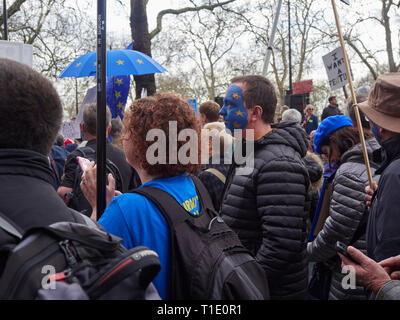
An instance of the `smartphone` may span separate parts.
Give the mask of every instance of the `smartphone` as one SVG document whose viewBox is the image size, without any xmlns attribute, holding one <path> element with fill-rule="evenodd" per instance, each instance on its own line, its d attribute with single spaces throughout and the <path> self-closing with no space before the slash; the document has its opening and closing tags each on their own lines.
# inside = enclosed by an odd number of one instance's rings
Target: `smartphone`
<svg viewBox="0 0 400 320">
<path fill-rule="evenodd" d="M 79 165 L 82 171 L 84 171 L 88 168 L 91 161 L 90 160 L 83 157 L 77 156 L 76 158 Z"/>
<path fill-rule="evenodd" d="M 348 246 L 343 243 L 339 241 L 337 241 L 336 244 L 336 251 L 337 251 L 349 259 L 353 261 L 353 260 L 349 254 L 348 255 L 347 248 Z"/>
</svg>

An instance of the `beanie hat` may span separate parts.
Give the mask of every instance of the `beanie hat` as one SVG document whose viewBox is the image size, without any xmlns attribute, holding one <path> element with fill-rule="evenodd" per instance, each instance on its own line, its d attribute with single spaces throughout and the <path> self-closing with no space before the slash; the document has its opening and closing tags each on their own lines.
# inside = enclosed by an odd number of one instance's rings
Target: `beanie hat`
<svg viewBox="0 0 400 320">
<path fill-rule="evenodd" d="M 352 121 L 348 116 L 342 115 L 335 115 L 337 116 L 332 116 L 324 119 L 320 124 L 318 128 L 313 137 L 314 145 L 314 149 L 316 153 L 321 154 L 323 153 L 321 149 L 321 145 L 324 140 L 331 134 L 337 130 L 343 127 L 348 126 L 353 126 Z"/>
</svg>

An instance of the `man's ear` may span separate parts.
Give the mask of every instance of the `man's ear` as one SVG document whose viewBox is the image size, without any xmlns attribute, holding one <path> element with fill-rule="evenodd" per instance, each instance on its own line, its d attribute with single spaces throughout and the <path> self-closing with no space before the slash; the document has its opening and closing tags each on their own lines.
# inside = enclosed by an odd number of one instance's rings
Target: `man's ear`
<svg viewBox="0 0 400 320">
<path fill-rule="evenodd" d="M 84 133 L 86 133 L 86 129 L 83 122 L 81 122 L 80 125 L 80 130 Z"/>
<path fill-rule="evenodd" d="M 249 110 L 250 116 L 250 120 L 254 122 L 255 122 L 262 118 L 262 116 L 263 110 L 261 106 L 257 105 L 255 106 Z"/>
</svg>

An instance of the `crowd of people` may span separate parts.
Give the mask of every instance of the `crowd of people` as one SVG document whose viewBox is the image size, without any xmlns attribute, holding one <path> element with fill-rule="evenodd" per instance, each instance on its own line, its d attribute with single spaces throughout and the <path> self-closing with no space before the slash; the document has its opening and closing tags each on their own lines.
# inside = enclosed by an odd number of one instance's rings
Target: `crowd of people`
<svg viewBox="0 0 400 320">
<path fill-rule="evenodd" d="M 121 238 L 126 249 L 144 246 L 157 253 L 162 268 L 152 282 L 162 299 L 171 299 L 171 259 L 176 258 L 171 251 L 171 227 L 155 203 L 141 194 L 131 191 L 146 187 L 158 188 L 168 193 L 193 217 L 199 216 L 203 209 L 193 177 L 197 176 L 208 191 L 216 214 L 234 231 L 245 248 L 265 272 L 270 299 L 277 300 L 331 299 L 336 300 L 400 299 L 400 196 L 400 74 L 382 74 L 376 81 L 369 92 L 357 96 L 362 128 L 358 128 L 353 101 L 348 101 L 346 115 L 339 110 L 336 97 L 331 96 L 319 122 L 312 105 L 306 106 L 303 114 L 293 108 L 285 108 L 276 120 L 277 97 L 274 85 L 266 78 L 257 74 L 233 78 L 221 106 L 212 100 L 201 104 L 197 114 L 184 99 L 172 93 L 162 93 L 133 101 L 124 114 L 124 120 L 112 119 L 107 107 L 107 141 L 106 145 L 107 167 L 106 208 L 104 212 L 97 212 L 96 130 L 97 104 L 86 104 L 80 126 L 86 141 L 65 139 L 59 135 L 63 112 L 59 96 L 50 81 L 28 67 L 8 59 L 0 59 L 0 182 L 0 212 L 22 231 L 63 221 L 83 223 L 82 215 L 89 217 L 108 233 Z M 0 228 L 0 278 L 8 275 L 2 273 L 9 253 L 16 241 Z M 161 130 L 166 135 L 156 151 L 158 161 L 149 160 L 149 151 L 154 149 L 154 141 L 148 138 L 154 130 Z M 360 135 L 365 136 L 365 145 L 374 185 L 370 187 Z M 345 285 L 352 273 L 343 271 L 345 266 L 352 267 L 356 285 Z M 346 255 L 337 251 L 337 241 L 348 246 Z M 79 165 L 79 156 L 92 161 L 85 169 Z M 172 122 L 178 134 L 178 139 L 171 130 Z M 181 136 L 182 131 L 194 133 L 195 139 L 189 134 Z M 238 161 L 237 150 L 246 161 Z"/>
</svg>

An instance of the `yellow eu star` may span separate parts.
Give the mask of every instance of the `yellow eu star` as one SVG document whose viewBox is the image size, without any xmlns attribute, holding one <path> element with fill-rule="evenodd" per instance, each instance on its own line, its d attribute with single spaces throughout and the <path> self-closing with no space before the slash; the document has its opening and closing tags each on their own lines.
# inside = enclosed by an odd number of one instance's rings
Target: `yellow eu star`
<svg viewBox="0 0 400 320">
<path fill-rule="evenodd" d="M 122 109 L 123 105 L 122 102 L 119 102 L 118 104 L 118 108 L 121 109 Z"/>
<path fill-rule="evenodd" d="M 235 99 L 240 99 L 240 95 L 237 93 L 235 93 L 231 96 Z"/>
<path fill-rule="evenodd" d="M 138 59 L 137 61 L 139 64 L 143 64 L 143 60 Z"/>
<path fill-rule="evenodd" d="M 78 67 L 83 63 L 80 62 L 76 64 L 76 67 Z"/>
<path fill-rule="evenodd" d="M 116 91 L 115 93 L 115 97 L 118 98 L 120 97 L 121 93 L 121 92 Z"/>
<path fill-rule="evenodd" d="M 123 65 L 124 63 L 124 61 L 120 60 L 118 60 L 117 63 L 119 65 Z"/>
<path fill-rule="evenodd" d="M 241 125 L 240 127 L 240 123 L 239 125 L 236 121 L 233 123 L 234 128 L 239 129 L 240 129 Z"/>
<path fill-rule="evenodd" d="M 97 66 L 97 62 L 94 62 L 94 66 Z"/>
<path fill-rule="evenodd" d="M 117 81 L 117 85 L 121 85 L 123 82 L 123 80 L 118 78 L 117 77 L 116 83 Z"/>
<path fill-rule="evenodd" d="M 237 116 L 244 117 L 244 113 L 242 111 L 238 110 L 236 113 Z"/>
</svg>

